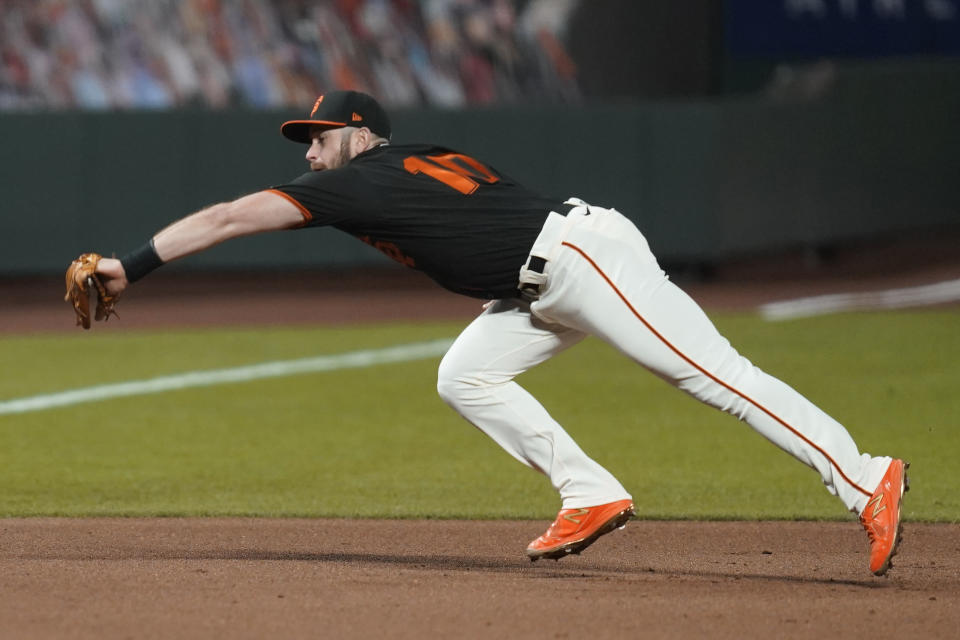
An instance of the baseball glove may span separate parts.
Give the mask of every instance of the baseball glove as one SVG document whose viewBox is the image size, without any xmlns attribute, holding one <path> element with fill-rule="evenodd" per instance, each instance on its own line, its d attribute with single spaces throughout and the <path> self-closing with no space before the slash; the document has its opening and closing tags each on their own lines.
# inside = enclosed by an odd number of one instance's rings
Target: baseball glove
<svg viewBox="0 0 960 640">
<path fill-rule="evenodd" d="M 64 300 L 72 302 L 77 320 L 77 325 L 82 325 L 84 329 L 89 329 L 91 325 L 90 304 L 90 296 L 93 291 L 97 297 L 95 312 L 96 321 L 107 320 L 112 315 L 117 315 L 114 307 L 118 299 L 118 295 L 109 295 L 101 280 L 96 274 L 96 266 L 102 258 L 98 253 L 86 253 L 81 255 L 71 263 L 66 272 L 66 294 Z"/>
</svg>

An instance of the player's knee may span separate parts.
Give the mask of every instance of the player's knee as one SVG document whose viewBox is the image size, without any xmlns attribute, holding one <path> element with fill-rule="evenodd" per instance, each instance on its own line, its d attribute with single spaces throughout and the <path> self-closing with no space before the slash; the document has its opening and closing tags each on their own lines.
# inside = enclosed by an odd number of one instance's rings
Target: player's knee
<svg viewBox="0 0 960 640">
<path fill-rule="evenodd" d="M 458 380 L 458 373 L 457 368 L 451 365 L 446 358 L 441 363 L 438 370 L 437 385 L 437 390 L 440 397 L 448 404 L 452 406 L 456 406 L 458 399 L 462 394 L 463 383 Z"/>
<path fill-rule="evenodd" d="M 756 383 L 762 373 L 747 360 L 731 349 L 726 358 L 716 364 L 710 376 L 700 372 L 678 379 L 675 383 L 679 389 L 708 405 L 743 419 L 753 405 L 750 399 L 758 394 Z"/>
<path fill-rule="evenodd" d="M 438 375 L 437 384 L 437 390 L 438 394 L 443 400 L 449 404 L 449 398 L 453 396 L 455 392 L 452 381 L 443 377 Z"/>
<path fill-rule="evenodd" d="M 455 408 L 465 402 L 469 401 L 486 386 L 480 374 L 467 368 L 460 366 L 453 360 L 446 359 L 441 362 L 438 370 L 437 385 L 438 394 L 446 403 Z"/>
</svg>

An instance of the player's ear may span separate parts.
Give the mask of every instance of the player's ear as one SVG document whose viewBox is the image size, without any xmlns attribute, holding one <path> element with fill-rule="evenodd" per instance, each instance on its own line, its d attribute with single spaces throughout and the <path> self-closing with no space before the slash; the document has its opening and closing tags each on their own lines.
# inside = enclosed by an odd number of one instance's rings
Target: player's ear
<svg viewBox="0 0 960 640">
<path fill-rule="evenodd" d="M 373 138 L 372 133 L 367 127 L 361 127 L 357 130 L 356 134 L 358 138 L 358 146 L 360 151 L 367 149 L 368 146 Z"/>
</svg>

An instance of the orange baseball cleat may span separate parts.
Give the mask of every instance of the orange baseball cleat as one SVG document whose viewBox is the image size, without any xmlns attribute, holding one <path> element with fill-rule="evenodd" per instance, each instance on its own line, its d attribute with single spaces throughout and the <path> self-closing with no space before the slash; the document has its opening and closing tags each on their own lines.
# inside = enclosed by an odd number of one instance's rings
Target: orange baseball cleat
<svg viewBox="0 0 960 640">
<path fill-rule="evenodd" d="M 561 510 L 555 520 L 545 533 L 529 544 L 526 551 L 532 562 L 542 558 L 558 559 L 569 554 L 579 554 L 601 536 L 616 529 L 625 527 L 626 522 L 635 514 L 632 500 L 622 500 L 593 507 Z"/>
<path fill-rule="evenodd" d="M 892 566 L 891 559 L 896 553 L 902 537 L 902 529 L 900 520 L 902 496 L 909 488 L 908 480 L 905 472 L 909 464 L 895 458 L 890 464 L 880 483 L 860 515 L 860 521 L 869 536 L 871 546 L 870 561 L 870 570 L 874 575 L 883 576 Z"/>
</svg>

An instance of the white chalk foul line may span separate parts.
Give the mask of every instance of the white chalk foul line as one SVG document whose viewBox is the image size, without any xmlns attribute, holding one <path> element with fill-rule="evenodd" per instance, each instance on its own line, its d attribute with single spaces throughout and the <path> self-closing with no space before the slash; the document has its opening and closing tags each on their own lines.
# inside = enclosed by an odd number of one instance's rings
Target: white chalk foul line
<svg viewBox="0 0 960 640">
<path fill-rule="evenodd" d="M 120 397 L 149 394 L 199 387 L 242 382 L 307 373 L 322 372 L 365 367 L 382 364 L 404 362 L 442 355 L 453 342 L 449 338 L 433 341 L 403 345 L 373 350 L 367 350 L 284 361 L 269 362 L 246 366 L 203 371 L 196 371 L 148 379 L 101 385 L 21 398 L 0 402 L 0 415 L 24 413 Z"/>
<path fill-rule="evenodd" d="M 770 303 L 761 305 L 758 309 L 763 318 L 772 321 L 806 317 L 855 310 L 880 310 L 930 305 L 960 301 L 960 279 L 926 285 L 869 292 L 831 294 Z"/>
</svg>

